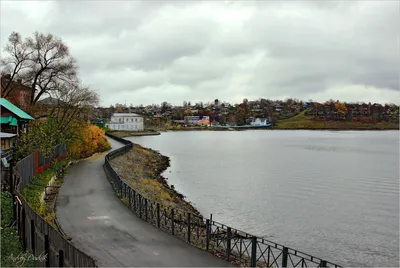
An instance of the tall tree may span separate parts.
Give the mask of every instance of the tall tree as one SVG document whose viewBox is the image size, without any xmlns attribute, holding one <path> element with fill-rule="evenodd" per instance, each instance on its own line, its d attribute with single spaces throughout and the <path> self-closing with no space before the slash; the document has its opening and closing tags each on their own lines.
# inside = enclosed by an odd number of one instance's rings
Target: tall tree
<svg viewBox="0 0 400 268">
<path fill-rule="evenodd" d="M 163 103 L 162 101 L 161 108 L 161 113 L 165 113 L 167 111 L 168 107 L 169 107 L 168 102 L 164 101 Z"/>
<path fill-rule="evenodd" d="M 1 96 L 6 98 L 11 94 L 16 87 L 14 82 L 18 81 L 22 84 L 30 88 L 30 105 L 34 104 L 46 93 L 50 94 L 58 90 L 64 84 L 78 83 L 77 72 L 77 65 L 75 59 L 70 55 L 68 46 L 59 38 L 51 34 L 46 35 L 38 32 L 34 32 L 33 37 L 26 37 L 24 40 L 18 32 L 12 32 L 8 39 L 8 43 L 5 47 L 4 52 L 8 55 L 1 60 L 1 76 L 9 75 L 9 79 L 2 80 L 2 91 Z"/>
</svg>

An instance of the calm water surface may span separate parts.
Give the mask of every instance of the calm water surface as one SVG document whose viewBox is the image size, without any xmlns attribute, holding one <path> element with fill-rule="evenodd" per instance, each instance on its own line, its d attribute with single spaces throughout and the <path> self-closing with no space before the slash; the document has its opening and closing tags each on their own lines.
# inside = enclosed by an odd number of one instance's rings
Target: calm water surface
<svg viewBox="0 0 400 268">
<path fill-rule="evenodd" d="M 399 131 L 376 132 L 362 131 L 358 132 L 302 131 L 242 131 L 240 132 L 168 132 L 158 136 L 139 137 L 129 138 L 134 142 L 150 147 L 171 158 L 171 166 L 164 174 L 173 185 L 205 215 L 213 214 L 213 219 L 252 234 L 265 237 L 271 240 L 345 266 L 399 266 Z"/>
</svg>

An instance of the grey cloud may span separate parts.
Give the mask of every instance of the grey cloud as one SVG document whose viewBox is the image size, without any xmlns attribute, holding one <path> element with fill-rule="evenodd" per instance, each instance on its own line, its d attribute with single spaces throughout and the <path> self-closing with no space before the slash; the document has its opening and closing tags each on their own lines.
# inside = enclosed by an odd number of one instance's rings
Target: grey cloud
<svg viewBox="0 0 400 268">
<path fill-rule="evenodd" d="M 48 8 L 35 10 L 21 9 L 20 4 L 8 3 L 1 8 L 1 40 L 3 45 L 10 31 L 19 31 L 24 35 L 29 35 L 36 30 L 55 33 L 71 47 L 71 51 L 78 61 L 83 81 L 98 89 L 105 105 L 122 101 L 120 97 L 134 103 L 158 103 L 164 100 L 180 103 L 184 100 L 211 100 L 215 98 L 231 101 L 237 101 L 246 96 L 271 97 L 283 96 L 304 97 L 330 92 L 339 84 L 349 88 L 364 87 L 365 91 L 361 98 L 374 88 L 383 94 L 382 99 L 391 98 L 393 90 L 398 90 L 398 28 L 399 22 L 397 2 L 349 1 L 256 1 L 252 2 L 222 1 L 215 2 L 205 1 L 176 1 L 172 2 L 160 1 L 57 1 L 48 3 Z M 346 96 L 355 97 L 342 90 L 338 94 L 345 100 Z M 22 22 L 14 17 L 27 18 Z"/>
</svg>

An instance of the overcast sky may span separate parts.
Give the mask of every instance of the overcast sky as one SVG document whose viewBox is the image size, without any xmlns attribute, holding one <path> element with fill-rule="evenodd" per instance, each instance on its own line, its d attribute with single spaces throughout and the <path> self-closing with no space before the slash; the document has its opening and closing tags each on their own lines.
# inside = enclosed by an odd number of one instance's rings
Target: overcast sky
<svg viewBox="0 0 400 268">
<path fill-rule="evenodd" d="M 399 1 L 381 1 L 350 1 L 294 1 L 288 2 L 256 1 L 176 1 L 172 2 L 160 1 L 141 2 L 137 1 L 27 1 L 1 1 L 1 47 L 3 48 L 10 33 L 15 30 L 25 37 L 36 31 L 54 34 L 62 38 L 70 48 L 80 67 L 80 75 L 84 84 L 90 85 L 100 93 L 102 106 L 118 103 L 148 104 L 166 101 L 180 105 L 184 101 L 213 101 L 216 97 L 222 101 L 241 101 L 244 97 L 250 100 L 259 98 L 282 99 L 288 97 L 321 101 L 331 99 L 349 101 L 393 102 L 399 104 Z"/>
</svg>

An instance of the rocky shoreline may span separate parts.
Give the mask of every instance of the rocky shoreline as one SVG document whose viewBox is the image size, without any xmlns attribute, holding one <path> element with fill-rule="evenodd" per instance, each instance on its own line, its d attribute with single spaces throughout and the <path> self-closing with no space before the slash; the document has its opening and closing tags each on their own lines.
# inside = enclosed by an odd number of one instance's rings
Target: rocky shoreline
<svg viewBox="0 0 400 268">
<path fill-rule="evenodd" d="M 168 179 L 161 175 L 170 165 L 170 161 L 169 157 L 165 156 L 154 150 L 134 143 L 132 149 L 126 153 L 115 158 L 110 161 L 112 166 L 119 176 L 135 190 L 143 196 L 148 199 L 159 203 L 165 207 L 170 207 L 185 212 L 189 212 L 196 215 L 201 215 L 199 211 L 189 202 L 185 200 L 185 196 L 178 192 L 173 185 L 168 185 Z"/>
</svg>

